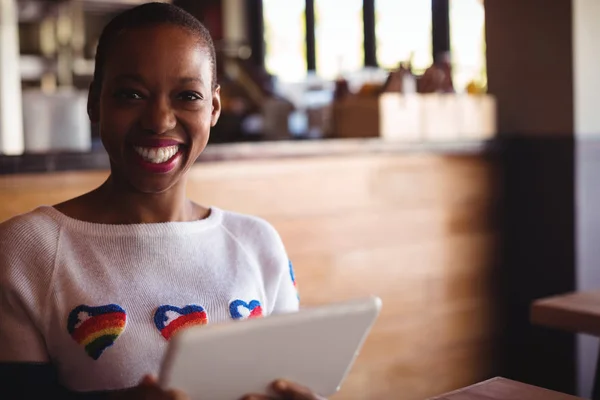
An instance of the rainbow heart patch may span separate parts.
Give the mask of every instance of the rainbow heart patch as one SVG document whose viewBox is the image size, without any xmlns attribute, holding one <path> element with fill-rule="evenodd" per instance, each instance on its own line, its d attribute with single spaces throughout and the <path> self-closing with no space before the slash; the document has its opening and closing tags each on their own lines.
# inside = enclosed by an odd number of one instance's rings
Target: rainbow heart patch
<svg viewBox="0 0 600 400">
<path fill-rule="evenodd" d="M 257 318 L 263 316 L 262 308 L 260 302 L 257 300 L 253 300 L 248 303 L 244 301 L 238 299 L 230 302 L 229 309 L 231 317 L 236 320 Z"/>
<path fill-rule="evenodd" d="M 85 305 L 81 305 L 72 310 L 68 316 L 67 329 L 72 338 L 79 344 L 83 346 L 86 352 L 92 359 L 97 360 L 106 349 L 114 344 L 115 341 L 124 330 L 126 325 L 127 316 L 125 310 L 116 304 L 103 305 L 105 306 L 92 307 Z"/>
<path fill-rule="evenodd" d="M 203 307 L 196 305 L 188 305 L 182 308 L 169 305 L 162 305 L 156 311 L 154 317 L 154 322 L 156 327 L 164 338 L 168 340 L 178 331 L 187 327 L 198 325 L 204 325 L 208 323 L 208 319 L 207 314 Z"/>
</svg>

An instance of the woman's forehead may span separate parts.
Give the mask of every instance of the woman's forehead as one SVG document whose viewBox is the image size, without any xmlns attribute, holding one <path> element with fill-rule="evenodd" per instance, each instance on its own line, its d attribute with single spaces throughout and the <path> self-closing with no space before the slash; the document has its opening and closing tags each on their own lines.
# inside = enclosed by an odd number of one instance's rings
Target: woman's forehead
<svg viewBox="0 0 600 400">
<path fill-rule="evenodd" d="M 105 61 L 106 75 L 134 74 L 153 75 L 175 75 L 183 77 L 200 79 L 205 75 L 211 73 L 211 62 L 208 50 L 199 37 L 188 30 L 175 26 L 165 25 L 126 29 L 112 42 Z M 207 75 L 203 80 L 209 80 Z"/>
</svg>

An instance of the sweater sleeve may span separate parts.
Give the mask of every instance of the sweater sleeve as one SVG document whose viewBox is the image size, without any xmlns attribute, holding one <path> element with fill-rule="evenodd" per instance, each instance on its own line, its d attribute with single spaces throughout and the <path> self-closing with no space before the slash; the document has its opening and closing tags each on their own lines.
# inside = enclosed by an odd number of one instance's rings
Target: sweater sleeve
<svg viewBox="0 0 600 400">
<path fill-rule="evenodd" d="M 28 314 L 27 310 L 15 294 L 4 288 L 0 288 L 0 362 L 49 362 L 44 340 L 42 335 Z"/>
<path fill-rule="evenodd" d="M 270 277 L 269 282 L 265 282 L 267 291 L 270 295 L 270 305 L 269 313 L 278 313 L 293 312 L 299 310 L 299 297 L 296 284 L 293 265 L 287 253 L 283 242 L 279 234 L 274 227 L 265 222 L 264 242 L 260 245 L 265 253 L 263 265 L 264 276 Z"/>
<path fill-rule="evenodd" d="M 224 223 L 227 229 L 245 249 L 247 253 L 256 263 L 261 271 L 266 298 L 266 314 L 292 312 L 299 310 L 299 298 L 295 283 L 294 271 L 281 237 L 274 227 L 265 220 L 255 217 L 231 213 L 227 213 Z"/>
<path fill-rule="evenodd" d="M 50 284 L 51 270 L 56 244 L 56 235 L 53 235 L 52 228 L 45 230 L 43 223 L 39 224 L 27 217 L 21 216 L 0 224 L 0 285 L 0 362 L 50 362 L 43 335 L 43 319 L 45 303 Z"/>
<path fill-rule="evenodd" d="M 277 294 L 275 298 L 274 305 L 272 312 L 274 313 L 291 312 L 299 310 L 299 303 L 300 297 L 297 288 L 293 266 L 292 262 L 288 258 L 286 265 L 282 267 L 282 275 L 278 287 Z"/>
</svg>

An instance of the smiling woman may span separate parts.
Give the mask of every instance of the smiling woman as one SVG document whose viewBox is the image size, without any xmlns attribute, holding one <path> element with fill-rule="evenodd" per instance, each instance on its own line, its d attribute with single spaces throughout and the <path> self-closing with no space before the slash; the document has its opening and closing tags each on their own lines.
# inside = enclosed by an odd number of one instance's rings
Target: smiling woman
<svg viewBox="0 0 600 400">
<path fill-rule="evenodd" d="M 81 396 L 127 398 L 184 398 L 186 394 L 162 390 L 148 374 L 157 374 L 170 334 L 180 327 L 240 319 L 229 307 L 234 299 L 259 309 L 262 315 L 296 311 L 300 307 L 285 248 L 276 230 L 265 220 L 194 203 L 186 196 L 187 172 L 206 147 L 210 132 L 221 114 L 220 89 L 216 82 L 214 45 L 205 27 L 191 15 L 171 4 L 149 3 L 124 12 L 107 25 L 98 44 L 95 73 L 88 100 L 88 115 L 97 128 L 110 159 L 110 177 L 94 190 L 54 206 L 44 206 L 0 223 L 0 388 L 25 398 Z M 308 389 L 289 383 L 273 387 L 281 399 L 315 399 Z"/>
</svg>

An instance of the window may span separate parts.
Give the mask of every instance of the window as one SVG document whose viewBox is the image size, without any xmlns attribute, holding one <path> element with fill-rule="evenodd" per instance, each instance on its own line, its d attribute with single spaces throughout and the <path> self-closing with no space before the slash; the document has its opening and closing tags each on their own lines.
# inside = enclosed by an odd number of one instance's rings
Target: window
<svg viewBox="0 0 600 400">
<path fill-rule="evenodd" d="M 433 63 L 432 0 L 368 0 L 374 2 L 375 14 L 375 40 L 377 60 L 380 67 L 387 69 L 396 69 L 401 62 L 411 61 L 414 72 L 420 74 Z M 314 0 L 315 54 L 317 76 L 326 79 L 332 79 L 340 75 L 359 71 L 363 68 L 365 51 L 363 12 L 363 0 L 345 0 L 342 5 L 340 0 Z M 446 40 L 450 36 L 450 49 L 452 57 L 454 87 L 461 93 L 471 81 L 484 88 L 487 84 L 485 55 L 484 12 L 483 0 L 440 0 L 441 7 L 436 8 L 436 21 L 445 20 L 450 22 L 449 32 L 446 24 L 436 31 L 438 42 L 442 39 L 444 50 L 449 46 Z M 267 70 L 285 82 L 302 81 L 307 75 L 306 0 L 263 0 L 266 53 L 265 63 Z"/>
<path fill-rule="evenodd" d="M 485 14 L 483 0 L 450 0 L 450 33 L 451 49 L 453 69 L 453 80 L 455 89 L 459 92 L 463 92 L 470 82 L 475 82 L 479 85 L 486 86 L 487 82 L 485 47 Z"/>
<path fill-rule="evenodd" d="M 359 70 L 363 67 L 364 61 L 363 0 L 345 0 L 342 6 L 339 0 L 315 0 L 315 30 L 316 52 L 316 71 L 319 76 L 326 79 L 334 79 L 340 74 Z"/>
<path fill-rule="evenodd" d="M 378 62 L 381 67 L 389 69 L 397 68 L 400 62 L 408 61 L 412 58 L 412 66 L 416 72 L 421 73 L 432 64 L 432 10 L 431 1 L 419 0 L 375 0 L 375 20 Z"/>
<path fill-rule="evenodd" d="M 265 66 L 268 71 L 282 81 L 300 81 L 307 75 L 306 62 L 306 35 L 305 12 L 305 0 L 263 0 L 264 32 L 266 45 Z"/>
</svg>

